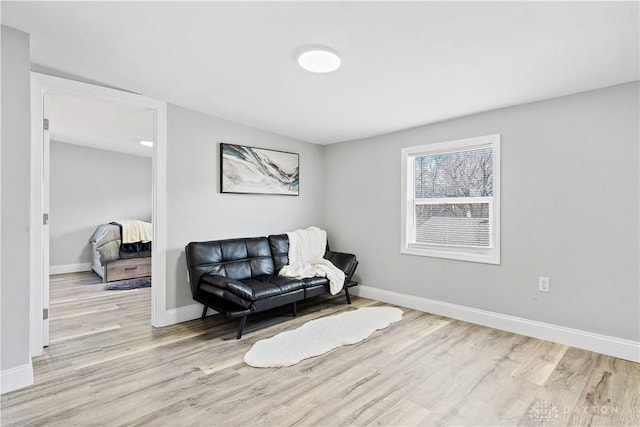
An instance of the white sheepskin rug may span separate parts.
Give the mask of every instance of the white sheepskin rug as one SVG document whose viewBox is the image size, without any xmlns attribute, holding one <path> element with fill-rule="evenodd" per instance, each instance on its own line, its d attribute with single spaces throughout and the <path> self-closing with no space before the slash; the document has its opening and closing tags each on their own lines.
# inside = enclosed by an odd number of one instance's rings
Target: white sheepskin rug
<svg viewBox="0 0 640 427">
<path fill-rule="evenodd" d="M 284 367 L 294 365 L 305 359 L 321 355 L 341 346 L 354 344 L 364 340 L 377 330 L 387 328 L 391 323 L 401 320 L 403 314 L 402 310 L 391 307 L 367 307 L 313 320 L 294 330 L 281 333 L 273 337 L 256 342 L 243 358 L 248 365 L 255 367 Z"/>
</svg>

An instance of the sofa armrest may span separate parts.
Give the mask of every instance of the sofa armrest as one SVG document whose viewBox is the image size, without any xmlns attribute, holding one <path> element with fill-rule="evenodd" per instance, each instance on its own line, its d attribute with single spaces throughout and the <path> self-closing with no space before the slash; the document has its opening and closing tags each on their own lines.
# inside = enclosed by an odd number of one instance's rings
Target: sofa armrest
<svg viewBox="0 0 640 427">
<path fill-rule="evenodd" d="M 347 253 L 335 252 L 336 251 L 327 250 L 325 253 L 324 258 L 328 260 L 338 268 L 345 273 L 345 284 L 348 284 L 351 280 L 354 273 L 358 265 L 356 255 Z"/>
<path fill-rule="evenodd" d="M 200 284 L 205 284 L 216 287 L 229 292 L 239 297 L 249 301 L 255 300 L 253 289 L 249 286 L 241 281 L 224 276 L 209 274 L 201 276 Z"/>
</svg>

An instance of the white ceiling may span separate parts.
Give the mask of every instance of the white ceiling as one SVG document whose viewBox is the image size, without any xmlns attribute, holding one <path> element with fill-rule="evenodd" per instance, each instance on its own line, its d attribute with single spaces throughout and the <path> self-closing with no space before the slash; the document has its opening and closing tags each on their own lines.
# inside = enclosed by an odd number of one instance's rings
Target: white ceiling
<svg viewBox="0 0 640 427">
<path fill-rule="evenodd" d="M 639 2 L 187 2 L 2 2 L 2 23 L 31 34 L 32 62 L 241 123 L 310 142 L 325 144 L 371 136 L 487 110 L 618 84 L 639 79 Z M 331 74 L 310 74 L 297 66 L 294 53 L 304 45 L 326 45 L 342 55 L 342 68 Z"/>
<path fill-rule="evenodd" d="M 83 97 L 55 94 L 50 96 L 48 115 L 50 122 L 50 136 L 51 140 L 141 156 L 152 157 L 153 149 L 140 145 L 140 140 L 152 141 L 154 130 L 154 116 L 153 111 L 145 109 L 137 109 L 133 107 L 112 102 L 100 101 Z"/>
</svg>

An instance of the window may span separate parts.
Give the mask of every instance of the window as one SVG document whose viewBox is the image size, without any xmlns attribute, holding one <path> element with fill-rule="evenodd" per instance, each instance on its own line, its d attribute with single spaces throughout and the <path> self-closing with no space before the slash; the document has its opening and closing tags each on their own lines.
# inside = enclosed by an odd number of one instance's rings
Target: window
<svg viewBox="0 0 640 427">
<path fill-rule="evenodd" d="M 402 253 L 409 254 L 496 264 L 500 264 L 500 134 L 406 148 L 402 150 Z"/>
</svg>

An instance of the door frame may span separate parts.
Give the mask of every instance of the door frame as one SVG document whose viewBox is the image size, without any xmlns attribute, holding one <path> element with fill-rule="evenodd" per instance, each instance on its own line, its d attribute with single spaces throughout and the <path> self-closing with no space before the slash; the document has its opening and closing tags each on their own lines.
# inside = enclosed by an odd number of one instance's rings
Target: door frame
<svg viewBox="0 0 640 427">
<path fill-rule="evenodd" d="M 42 354 L 46 337 L 43 317 L 44 299 L 48 294 L 48 276 L 49 266 L 44 264 L 44 253 L 49 251 L 49 242 L 44 240 L 48 233 L 43 224 L 43 207 L 45 174 L 43 162 L 49 149 L 43 128 L 45 94 L 62 94 L 88 97 L 99 100 L 121 103 L 134 108 L 149 109 L 154 112 L 154 140 L 152 164 L 152 219 L 153 225 L 152 270 L 153 285 L 151 291 L 152 295 L 151 326 L 160 327 L 167 325 L 166 304 L 166 215 L 167 113 L 167 103 L 137 94 L 35 72 L 31 72 L 31 149 L 30 264 L 30 351 L 32 357 Z"/>
</svg>

